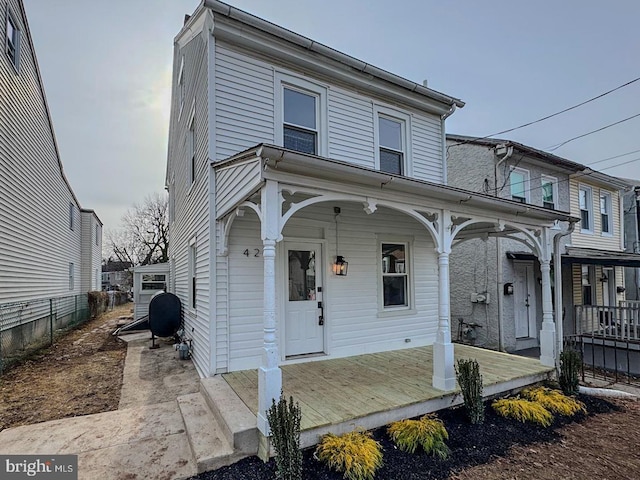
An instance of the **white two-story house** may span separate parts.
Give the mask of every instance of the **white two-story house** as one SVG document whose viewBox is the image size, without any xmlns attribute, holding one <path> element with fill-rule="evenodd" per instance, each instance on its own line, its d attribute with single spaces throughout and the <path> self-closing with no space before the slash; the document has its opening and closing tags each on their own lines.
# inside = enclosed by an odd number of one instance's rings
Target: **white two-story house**
<svg viewBox="0 0 640 480">
<path fill-rule="evenodd" d="M 258 369 L 258 427 L 263 434 L 269 431 L 264 412 L 282 389 L 281 365 L 433 345 L 432 385 L 439 390 L 454 390 L 455 382 L 450 322 L 449 257 L 453 244 L 475 236 L 521 234 L 533 247 L 543 266 L 544 335 L 542 362 L 554 365 L 554 331 L 549 272 L 554 222 L 573 220 L 568 214 L 447 186 L 444 122 L 464 102 L 373 66 L 218 1 L 205 0 L 175 38 L 173 89 L 166 184 L 169 191 L 171 289 L 183 302 L 185 330 L 191 336 L 194 361 L 202 377 L 245 369 Z"/>
</svg>

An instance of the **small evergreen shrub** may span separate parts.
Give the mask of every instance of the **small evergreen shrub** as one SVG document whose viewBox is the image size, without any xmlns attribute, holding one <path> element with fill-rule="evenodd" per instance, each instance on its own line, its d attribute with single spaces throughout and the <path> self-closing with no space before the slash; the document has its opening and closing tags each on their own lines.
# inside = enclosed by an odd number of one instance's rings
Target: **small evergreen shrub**
<svg viewBox="0 0 640 480">
<path fill-rule="evenodd" d="M 551 412 L 566 416 L 572 416 L 579 412 L 586 413 L 585 405 L 581 402 L 573 398 L 566 396 L 558 390 L 554 390 L 544 387 L 528 388 L 522 392 L 522 396 L 527 399 L 538 403 Z"/>
<path fill-rule="evenodd" d="M 390 424 L 387 431 L 389 435 L 399 449 L 413 454 L 420 445 L 426 453 L 431 454 L 443 460 L 447 458 L 449 454 L 449 449 L 445 442 L 448 438 L 448 433 L 442 421 L 433 415 L 425 415 L 419 420 L 403 420 Z"/>
<path fill-rule="evenodd" d="M 579 390 L 579 376 L 582 366 L 582 359 L 580 353 L 572 349 L 565 349 L 560 356 L 560 369 L 559 384 L 564 394 L 569 396 L 577 394 Z"/>
<path fill-rule="evenodd" d="M 538 403 L 528 400 L 520 398 L 512 398 L 510 399 L 500 399 L 493 402 L 492 406 L 497 413 L 502 416 L 515 419 L 522 422 L 530 421 L 538 424 L 546 428 L 551 425 L 553 418 L 552 414 L 548 410 Z"/>
<path fill-rule="evenodd" d="M 465 360 L 459 359 L 456 365 L 456 372 L 457 380 L 461 390 L 467 415 L 472 424 L 482 424 L 484 420 L 483 385 L 483 381 L 478 362 L 472 359 Z"/>
<path fill-rule="evenodd" d="M 330 433 L 323 436 L 321 442 L 317 447 L 315 453 L 317 458 L 321 461 L 327 463 L 329 468 L 341 473 L 346 480 L 373 480 L 376 472 L 382 465 L 382 458 L 381 445 L 371 437 L 370 432 L 354 431 L 338 436 Z"/>
<path fill-rule="evenodd" d="M 276 475 L 279 480 L 302 480 L 302 453 L 300 449 L 300 433 L 301 411 L 299 404 L 294 402 L 292 397 L 287 401 L 282 394 L 277 404 L 274 400 L 266 415 L 270 426 L 273 445 L 276 455 L 275 460 L 277 472 Z"/>
</svg>

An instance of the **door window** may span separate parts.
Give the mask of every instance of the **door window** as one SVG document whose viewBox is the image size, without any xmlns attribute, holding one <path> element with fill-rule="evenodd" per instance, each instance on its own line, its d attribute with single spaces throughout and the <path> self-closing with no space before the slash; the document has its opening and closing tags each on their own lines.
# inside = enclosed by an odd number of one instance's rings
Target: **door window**
<svg viewBox="0 0 640 480">
<path fill-rule="evenodd" d="M 303 250 L 289 250 L 288 255 L 289 285 L 289 301 L 304 301 L 316 299 L 316 264 L 315 251 Z"/>
</svg>

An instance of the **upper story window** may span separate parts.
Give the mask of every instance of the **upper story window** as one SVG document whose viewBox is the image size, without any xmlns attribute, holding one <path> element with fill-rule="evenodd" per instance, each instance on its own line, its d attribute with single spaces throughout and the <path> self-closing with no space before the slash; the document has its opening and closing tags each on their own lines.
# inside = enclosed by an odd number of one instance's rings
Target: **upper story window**
<svg viewBox="0 0 640 480">
<path fill-rule="evenodd" d="M 593 212 L 592 189 L 586 186 L 579 186 L 579 204 L 581 219 L 581 231 L 585 233 L 593 233 Z"/>
<path fill-rule="evenodd" d="M 193 115 L 190 122 L 189 127 L 187 138 L 187 152 L 189 164 L 189 184 L 191 184 L 195 181 L 196 173 L 196 136 L 195 115 Z"/>
<path fill-rule="evenodd" d="M 542 182 L 541 189 L 542 187 L 542 196 L 543 208 L 556 209 L 557 205 L 556 203 L 557 199 L 557 180 L 553 177 L 546 176 L 542 176 L 541 180 Z"/>
<path fill-rule="evenodd" d="M 71 202 L 69 204 L 69 226 L 70 230 L 74 231 L 74 224 L 75 208 L 74 204 Z"/>
<path fill-rule="evenodd" d="M 16 70 L 18 70 L 19 65 L 20 45 L 20 30 L 18 29 L 17 22 L 9 9 L 6 18 L 6 53 L 9 59 Z"/>
<path fill-rule="evenodd" d="M 184 57 L 182 57 L 179 72 L 178 81 L 179 99 L 180 103 L 179 112 L 178 118 L 180 118 L 184 107 L 185 93 L 184 69 Z"/>
<path fill-rule="evenodd" d="M 276 128 L 276 143 L 285 148 L 314 155 L 326 156 L 328 152 L 327 97 L 327 91 L 325 87 L 307 80 L 277 71 L 276 76 Z"/>
<path fill-rule="evenodd" d="M 283 127 L 284 143 L 283 147 L 305 153 L 314 154 L 318 154 L 318 96 L 310 93 L 301 91 L 290 87 L 284 87 L 283 92 L 283 99 L 284 121 Z"/>
<path fill-rule="evenodd" d="M 384 310 L 410 306 L 409 293 L 409 271 L 408 244 L 403 242 L 386 243 L 382 241 L 381 246 L 382 297 L 382 306 Z"/>
<path fill-rule="evenodd" d="M 602 234 L 607 235 L 612 235 L 612 227 L 611 223 L 612 219 L 611 214 L 611 194 L 607 192 L 600 192 L 600 206 L 601 224 L 601 228 Z"/>
<path fill-rule="evenodd" d="M 526 170 L 518 168 L 512 168 L 510 175 L 510 185 L 511 199 L 523 203 L 528 203 L 529 181 L 529 172 Z"/>
<path fill-rule="evenodd" d="M 99 244 L 100 227 L 97 223 L 95 226 L 95 245 L 98 246 Z"/>
<path fill-rule="evenodd" d="M 375 156 L 376 168 L 381 171 L 394 174 L 407 176 L 411 176 L 410 149 L 411 142 L 408 135 L 410 131 L 410 116 L 398 111 L 380 106 L 374 105 L 375 137 L 376 147 Z"/>
</svg>

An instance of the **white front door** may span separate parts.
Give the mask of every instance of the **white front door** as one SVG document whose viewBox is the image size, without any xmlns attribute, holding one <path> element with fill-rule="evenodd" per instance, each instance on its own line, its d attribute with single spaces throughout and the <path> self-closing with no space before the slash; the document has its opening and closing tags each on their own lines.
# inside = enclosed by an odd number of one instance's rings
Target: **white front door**
<svg viewBox="0 0 640 480">
<path fill-rule="evenodd" d="M 517 339 L 532 338 L 537 338 L 536 323 L 536 305 L 535 288 L 533 266 L 533 262 L 519 262 L 514 264 L 515 273 L 514 292 L 514 303 L 515 331 Z"/>
<path fill-rule="evenodd" d="M 286 255 L 286 264 L 285 271 L 287 288 L 285 306 L 285 353 L 286 357 L 316 353 L 322 353 L 324 349 L 324 323 L 322 303 L 322 255 L 320 243 L 285 243 Z"/>
</svg>

